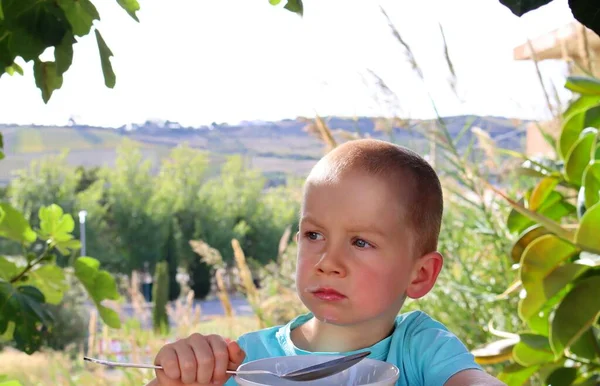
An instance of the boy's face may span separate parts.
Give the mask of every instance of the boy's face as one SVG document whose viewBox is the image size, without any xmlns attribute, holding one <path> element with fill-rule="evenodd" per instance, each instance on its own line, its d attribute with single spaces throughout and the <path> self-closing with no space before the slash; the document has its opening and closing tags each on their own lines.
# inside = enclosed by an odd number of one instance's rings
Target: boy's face
<svg viewBox="0 0 600 386">
<path fill-rule="evenodd" d="M 298 256 L 296 284 L 300 298 L 317 319 L 339 325 L 351 325 L 378 319 L 387 320 L 396 316 L 402 306 L 405 296 L 420 297 L 431 289 L 441 266 L 441 256 L 433 254 L 422 257 L 414 256 L 412 230 L 405 225 L 401 194 L 380 178 L 357 172 L 352 172 L 331 183 L 308 184 L 305 193 L 298 236 Z"/>
</svg>

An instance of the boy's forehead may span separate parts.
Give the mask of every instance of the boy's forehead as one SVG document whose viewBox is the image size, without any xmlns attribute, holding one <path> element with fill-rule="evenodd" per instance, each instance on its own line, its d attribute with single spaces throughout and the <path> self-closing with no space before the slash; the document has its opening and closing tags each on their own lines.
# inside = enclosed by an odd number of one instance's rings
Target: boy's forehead
<svg viewBox="0 0 600 386">
<path fill-rule="evenodd" d="M 380 176 L 362 173 L 343 173 L 332 179 L 326 179 L 308 180 L 305 186 L 302 203 L 302 216 L 308 211 L 317 217 L 333 212 L 351 211 L 356 217 L 367 221 L 392 214 L 395 221 L 403 218 L 406 212 L 404 195 L 395 188 L 391 182 Z"/>
</svg>

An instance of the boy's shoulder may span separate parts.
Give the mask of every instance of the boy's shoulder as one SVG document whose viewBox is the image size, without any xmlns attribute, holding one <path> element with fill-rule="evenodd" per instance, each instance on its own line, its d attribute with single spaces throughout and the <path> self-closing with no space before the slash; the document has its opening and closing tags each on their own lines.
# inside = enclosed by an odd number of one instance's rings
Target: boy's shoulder
<svg viewBox="0 0 600 386">
<path fill-rule="evenodd" d="M 462 370 L 473 369 L 482 370 L 476 362 L 474 356 L 468 349 L 463 342 L 444 325 L 423 311 L 413 311 L 396 316 L 396 327 L 392 335 L 388 360 L 394 362 L 401 363 L 408 378 L 413 380 L 414 384 L 443 384 L 453 375 Z"/>
</svg>

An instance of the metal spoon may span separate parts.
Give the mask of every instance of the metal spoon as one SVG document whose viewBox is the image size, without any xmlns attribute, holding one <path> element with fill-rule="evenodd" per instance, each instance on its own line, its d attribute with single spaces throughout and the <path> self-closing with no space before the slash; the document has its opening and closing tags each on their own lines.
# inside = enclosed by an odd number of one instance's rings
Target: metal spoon
<svg viewBox="0 0 600 386">
<path fill-rule="evenodd" d="M 239 371 L 227 370 L 227 374 L 240 375 L 256 375 L 260 374 L 272 375 L 284 379 L 295 381 L 308 381 L 323 378 L 340 372 L 354 365 L 370 354 L 370 350 L 359 353 L 346 356 L 322 363 L 282 374 L 278 374 L 267 370 L 243 370 Z M 145 368 L 156 369 L 162 369 L 162 366 L 153 365 L 113 362 L 84 356 L 84 360 L 95 363 L 108 366 L 119 367 Z"/>
</svg>

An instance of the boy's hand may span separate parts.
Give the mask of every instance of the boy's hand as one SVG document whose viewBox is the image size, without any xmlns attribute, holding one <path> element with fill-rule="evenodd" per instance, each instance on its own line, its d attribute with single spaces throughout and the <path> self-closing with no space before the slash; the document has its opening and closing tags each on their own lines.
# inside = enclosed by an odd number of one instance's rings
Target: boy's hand
<svg viewBox="0 0 600 386">
<path fill-rule="evenodd" d="M 236 370 L 245 358 L 245 353 L 236 342 L 232 342 L 217 335 L 204 336 L 196 333 L 187 338 L 164 346 L 156 356 L 155 364 L 162 366 L 163 370 L 156 370 L 156 378 L 151 385 L 156 386 L 174 386 L 191 385 L 195 386 L 212 385 L 223 385 L 230 377 L 225 370 Z"/>
</svg>

